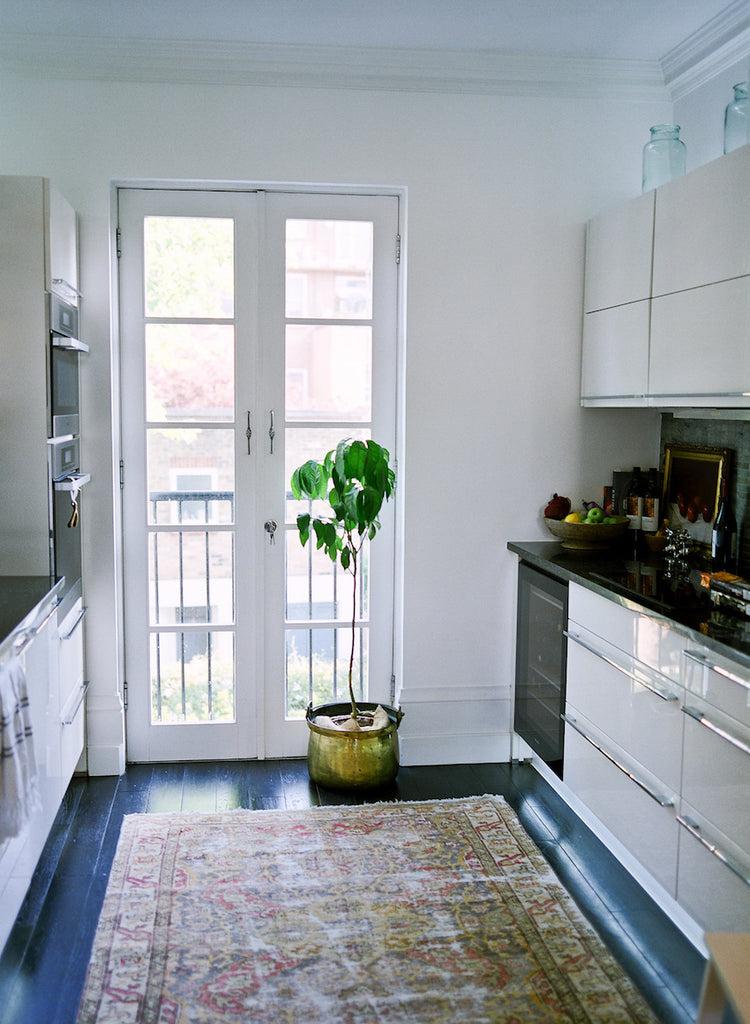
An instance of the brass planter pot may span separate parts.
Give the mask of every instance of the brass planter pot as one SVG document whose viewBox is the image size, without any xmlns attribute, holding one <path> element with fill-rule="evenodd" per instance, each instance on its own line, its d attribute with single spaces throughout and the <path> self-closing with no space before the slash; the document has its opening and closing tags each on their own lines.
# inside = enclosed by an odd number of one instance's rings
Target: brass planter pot
<svg viewBox="0 0 750 1024">
<path fill-rule="evenodd" d="M 319 715 L 326 715 L 332 718 L 351 713 L 351 704 L 346 702 L 325 704 L 314 707 L 310 703 L 305 717 L 309 728 L 308 769 L 310 777 L 314 782 L 331 789 L 360 790 L 377 788 L 394 781 L 399 767 L 398 728 L 403 717 L 403 711 L 381 704 L 389 719 L 389 724 L 377 730 L 365 730 L 361 732 L 349 732 L 317 726 L 312 719 Z M 379 704 L 363 702 L 357 704 L 359 711 L 375 711 Z"/>
</svg>

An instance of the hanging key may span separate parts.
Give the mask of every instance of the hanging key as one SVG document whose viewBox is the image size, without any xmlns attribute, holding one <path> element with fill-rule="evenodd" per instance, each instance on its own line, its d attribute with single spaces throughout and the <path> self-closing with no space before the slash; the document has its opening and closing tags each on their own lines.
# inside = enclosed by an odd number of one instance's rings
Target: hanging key
<svg viewBox="0 0 750 1024">
<path fill-rule="evenodd" d="M 277 528 L 277 523 L 273 520 L 267 520 L 264 525 L 264 528 L 269 535 L 271 545 L 275 544 L 275 532 Z"/>
<path fill-rule="evenodd" d="M 78 526 L 79 518 L 79 512 L 77 499 L 73 498 L 71 502 L 72 508 L 72 513 L 67 525 L 68 528 L 74 528 Z"/>
</svg>

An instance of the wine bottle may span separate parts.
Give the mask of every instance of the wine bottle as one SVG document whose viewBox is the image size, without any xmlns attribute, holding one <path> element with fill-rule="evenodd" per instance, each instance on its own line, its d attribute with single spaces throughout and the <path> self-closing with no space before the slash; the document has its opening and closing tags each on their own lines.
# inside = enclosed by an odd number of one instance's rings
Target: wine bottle
<svg viewBox="0 0 750 1024">
<path fill-rule="evenodd" d="M 722 477 L 721 484 L 719 508 L 714 523 L 712 533 L 712 567 L 714 571 L 736 572 L 737 562 L 737 525 L 728 494 L 727 479 Z"/>
<path fill-rule="evenodd" d="M 656 468 L 651 468 L 648 474 L 648 480 L 643 500 L 642 521 L 642 529 L 643 533 L 656 534 L 660 524 L 660 501 L 658 491 L 658 474 Z"/>
<path fill-rule="evenodd" d="M 628 539 L 631 549 L 632 557 L 636 558 L 639 552 L 642 523 L 643 505 L 643 491 L 640 467 L 636 466 L 633 470 L 633 474 L 627 489 L 624 504 L 625 513 L 629 520 Z"/>
</svg>

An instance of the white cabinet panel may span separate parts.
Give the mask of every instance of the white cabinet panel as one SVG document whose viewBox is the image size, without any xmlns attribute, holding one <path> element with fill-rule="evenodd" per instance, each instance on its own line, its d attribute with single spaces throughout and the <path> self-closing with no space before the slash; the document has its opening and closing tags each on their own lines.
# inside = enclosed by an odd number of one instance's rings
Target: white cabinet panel
<svg viewBox="0 0 750 1024">
<path fill-rule="evenodd" d="M 675 895 L 677 874 L 678 826 L 673 806 L 661 806 L 655 795 L 667 801 L 669 794 L 660 792 L 659 784 L 639 768 L 630 765 L 625 754 L 597 736 L 586 721 L 578 718 L 575 724 L 620 763 L 620 768 L 571 725 L 566 725 L 564 781 L 571 789 L 612 833 L 646 868 L 671 895 Z M 625 772 L 632 768 L 635 775 L 653 791 L 652 796 Z"/>
<path fill-rule="evenodd" d="M 727 838 L 716 832 L 706 820 L 684 803 L 678 816 L 683 824 L 680 829 L 677 897 L 679 902 L 703 929 L 713 931 L 746 931 L 750 920 L 750 857 L 746 852 L 735 847 Z"/>
<path fill-rule="evenodd" d="M 653 296 L 696 287 L 750 273 L 750 204 L 747 199 L 750 182 L 750 146 L 745 146 L 657 189 L 654 233 Z"/>
<path fill-rule="evenodd" d="M 567 697 L 569 706 L 596 723 L 597 729 L 623 749 L 675 793 L 679 793 L 682 761 L 682 715 L 680 710 L 679 691 L 666 680 L 649 671 L 646 666 L 617 652 L 604 653 L 601 643 L 597 647 L 603 653 L 594 653 L 586 645 L 591 641 L 584 630 L 569 630 L 567 681 Z"/>
<path fill-rule="evenodd" d="M 651 339 L 649 381 L 649 393 L 658 396 L 674 396 L 740 395 L 750 391 L 750 276 L 654 298 L 651 304 Z"/>
<path fill-rule="evenodd" d="M 650 298 L 593 312 L 587 312 L 584 317 L 581 383 L 581 395 L 583 399 L 595 397 L 643 397 L 648 390 Z"/>
<path fill-rule="evenodd" d="M 585 290 L 584 309 L 589 312 L 640 300 L 650 297 L 654 207 L 654 193 L 650 192 L 599 215 L 590 221 L 587 228 Z"/>
<path fill-rule="evenodd" d="M 45 269 L 47 290 L 65 293 L 65 286 L 78 291 L 77 215 L 72 207 L 51 182 L 45 179 L 48 231 L 46 236 L 48 248 Z"/>
<path fill-rule="evenodd" d="M 571 584 L 569 588 L 569 619 L 576 623 L 665 677 L 677 685 L 681 685 L 682 657 L 686 643 L 685 638 L 679 631 L 660 619 L 623 607 L 613 600 L 604 597 L 576 584 Z"/>
</svg>

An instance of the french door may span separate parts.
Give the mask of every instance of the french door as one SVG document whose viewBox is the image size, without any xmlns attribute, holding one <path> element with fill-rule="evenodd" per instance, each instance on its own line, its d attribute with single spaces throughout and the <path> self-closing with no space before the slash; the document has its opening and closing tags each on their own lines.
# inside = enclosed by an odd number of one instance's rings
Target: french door
<svg viewBox="0 0 750 1024">
<path fill-rule="evenodd" d="M 307 744 L 306 705 L 345 697 L 351 629 L 351 578 L 312 548 L 301 548 L 295 525 L 301 506 L 290 495 L 292 471 L 308 458 L 320 458 L 343 437 L 373 437 L 393 453 L 396 438 L 398 201 L 397 197 L 263 191 L 122 188 L 119 192 L 120 347 L 125 639 L 128 755 L 131 761 L 302 755 Z M 392 506 L 385 511 L 382 530 L 365 560 L 356 625 L 356 686 L 363 699 L 389 700 L 393 660 L 395 515 Z"/>
</svg>

